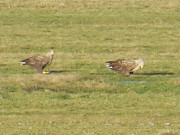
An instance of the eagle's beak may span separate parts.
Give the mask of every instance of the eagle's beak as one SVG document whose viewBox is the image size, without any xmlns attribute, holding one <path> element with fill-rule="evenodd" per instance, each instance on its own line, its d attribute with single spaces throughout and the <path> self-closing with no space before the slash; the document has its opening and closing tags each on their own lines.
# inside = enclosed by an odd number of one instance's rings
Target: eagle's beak
<svg viewBox="0 0 180 135">
<path fill-rule="evenodd" d="M 142 67 L 144 66 L 140 65 L 140 69 L 144 68 Z"/>
</svg>

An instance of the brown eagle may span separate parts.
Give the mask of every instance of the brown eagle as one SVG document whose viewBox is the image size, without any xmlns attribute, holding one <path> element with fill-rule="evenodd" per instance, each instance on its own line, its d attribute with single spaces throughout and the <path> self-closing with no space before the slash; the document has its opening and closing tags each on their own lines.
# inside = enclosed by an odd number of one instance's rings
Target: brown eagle
<svg viewBox="0 0 180 135">
<path fill-rule="evenodd" d="M 143 59 L 133 60 L 117 59 L 119 60 L 114 61 L 110 61 L 106 62 L 106 66 L 111 69 L 117 71 L 121 74 L 129 75 L 134 73 L 133 72 L 137 71 L 143 68 L 144 64 L 144 60 Z"/>
<path fill-rule="evenodd" d="M 31 67 L 36 69 L 38 73 L 40 73 L 45 74 L 50 72 L 44 72 L 43 70 L 46 66 L 51 64 L 53 59 L 54 51 L 52 50 L 45 55 L 40 56 L 40 55 L 38 56 L 30 57 L 19 62 L 23 65 L 27 65 L 31 66 Z"/>
</svg>

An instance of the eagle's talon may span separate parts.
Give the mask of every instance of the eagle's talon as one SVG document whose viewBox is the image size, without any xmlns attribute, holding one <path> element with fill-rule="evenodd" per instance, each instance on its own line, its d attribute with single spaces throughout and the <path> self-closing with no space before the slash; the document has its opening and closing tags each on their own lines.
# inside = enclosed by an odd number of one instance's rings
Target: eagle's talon
<svg viewBox="0 0 180 135">
<path fill-rule="evenodd" d="M 42 74 L 49 74 L 49 72 L 47 72 L 43 71 Z"/>
</svg>

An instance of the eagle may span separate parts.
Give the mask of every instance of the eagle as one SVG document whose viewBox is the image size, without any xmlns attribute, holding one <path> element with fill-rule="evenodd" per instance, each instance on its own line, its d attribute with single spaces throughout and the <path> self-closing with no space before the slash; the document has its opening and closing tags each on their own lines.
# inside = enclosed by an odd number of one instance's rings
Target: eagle
<svg viewBox="0 0 180 135">
<path fill-rule="evenodd" d="M 19 62 L 23 65 L 28 65 L 33 68 L 37 70 L 38 73 L 44 74 L 48 74 L 50 72 L 44 72 L 43 70 L 46 66 L 51 64 L 53 59 L 54 52 L 53 50 L 49 50 L 51 51 L 49 52 L 45 55 L 42 55 L 30 57 Z"/>
<path fill-rule="evenodd" d="M 110 69 L 117 71 L 121 74 L 128 75 L 133 74 L 133 72 L 137 71 L 143 68 L 144 64 L 144 60 L 143 59 L 133 60 L 117 59 L 119 60 L 114 61 L 110 61 L 106 62 L 106 66 Z"/>
</svg>

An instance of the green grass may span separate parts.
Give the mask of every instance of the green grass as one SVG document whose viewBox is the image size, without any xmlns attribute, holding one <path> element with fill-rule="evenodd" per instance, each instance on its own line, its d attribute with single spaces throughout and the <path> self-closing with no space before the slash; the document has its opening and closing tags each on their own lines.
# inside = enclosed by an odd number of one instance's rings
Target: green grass
<svg viewBox="0 0 180 135">
<path fill-rule="evenodd" d="M 0 88 L 0 130 L 1 134 L 74 134 L 119 134 L 150 135 L 154 134 L 161 135 L 177 135 L 180 121 L 179 113 L 180 75 L 180 68 L 179 64 L 180 52 L 179 38 L 180 28 L 180 4 L 178 0 L 166 0 L 156 1 L 148 0 L 144 1 L 138 0 L 96 0 L 92 1 L 86 0 L 41 0 L 37 1 L 23 0 L 8 0 L 0 2 Z M 106 68 L 105 61 L 120 59 L 118 58 L 133 59 L 137 59 L 141 58 L 145 60 L 145 65 L 143 69 L 131 76 L 124 76 Z M 31 56 L 48 52 L 50 48 L 54 48 L 55 53 L 53 63 L 44 70 L 49 71 L 53 71 L 52 74 L 44 75 L 37 74 L 36 71 L 29 67 L 20 65 L 19 61 Z"/>
</svg>

